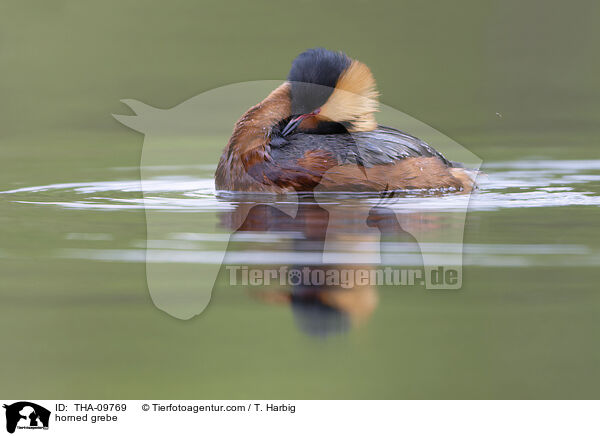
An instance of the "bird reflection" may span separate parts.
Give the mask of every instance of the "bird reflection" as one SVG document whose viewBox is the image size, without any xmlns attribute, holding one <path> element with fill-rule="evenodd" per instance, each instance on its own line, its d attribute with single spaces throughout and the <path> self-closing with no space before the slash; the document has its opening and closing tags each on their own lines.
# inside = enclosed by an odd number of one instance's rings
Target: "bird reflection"
<svg viewBox="0 0 600 436">
<path fill-rule="evenodd" d="M 239 240 L 248 241 L 241 236 L 255 232 L 270 233 L 282 236 L 277 245 L 269 248 L 293 253 L 294 262 L 286 266 L 286 271 L 301 271 L 303 276 L 314 278 L 308 282 L 304 281 L 248 286 L 249 295 L 264 303 L 291 308 L 297 327 L 310 336 L 325 337 L 346 332 L 351 328 L 362 325 L 369 319 L 377 308 L 379 299 L 376 286 L 368 280 L 361 284 L 347 278 L 360 271 L 368 275 L 377 264 L 369 262 L 361 263 L 366 256 L 359 256 L 357 263 L 350 263 L 343 256 L 349 253 L 343 250 L 340 262 L 325 264 L 320 260 L 327 243 L 341 244 L 345 247 L 365 243 L 378 247 L 379 241 L 388 240 L 416 244 L 414 237 L 403 230 L 394 211 L 384 206 L 369 207 L 364 205 L 353 207 L 329 206 L 325 209 L 309 196 L 300 199 L 295 217 L 281 210 L 279 205 L 248 202 L 238 203 L 235 210 L 221 213 L 221 225 L 233 231 L 228 252 L 240 252 Z M 324 279 L 324 271 L 331 278 L 335 280 Z M 321 273 L 320 281 L 313 279 Z M 249 242 L 240 242 L 244 246 Z"/>
</svg>

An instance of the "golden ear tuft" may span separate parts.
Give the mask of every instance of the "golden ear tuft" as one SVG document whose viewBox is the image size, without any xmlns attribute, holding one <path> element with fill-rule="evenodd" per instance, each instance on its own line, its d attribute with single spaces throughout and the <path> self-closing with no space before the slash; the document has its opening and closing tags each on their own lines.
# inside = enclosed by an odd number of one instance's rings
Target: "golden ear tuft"
<svg viewBox="0 0 600 436">
<path fill-rule="evenodd" d="M 337 122 L 351 122 L 350 131 L 366 131 L 375 129 L 377 125 L 374 114 L 378 109 L 378 98 L 379 94 L 376 88 L 376 82 L 369 68 L 364 64 L 358 61 L 353 60 L 350 65 L 340 76 L 333 92 L 321 109 L 320 117 Z"/>
</svg>

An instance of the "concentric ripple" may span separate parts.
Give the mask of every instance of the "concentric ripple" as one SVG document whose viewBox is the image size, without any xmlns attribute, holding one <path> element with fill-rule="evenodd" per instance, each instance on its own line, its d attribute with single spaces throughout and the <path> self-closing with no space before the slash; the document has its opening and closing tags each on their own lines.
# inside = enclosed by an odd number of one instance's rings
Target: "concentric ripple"
<svg viewBox="0 0 600 436">
<path fill-rule="evenodd" d="M 100 262 L 153 262 L 187 264 L 218 263 L 220 258 L 214 244 L 229 241 L 231 229 L 220 227 L 220 216 L 235 213 L 242 203 L 276 204 L 280 207 L 297 204 L 297 198 L 262 195 L 241 197 L 216 195 L 211 167 L 168 167 L 143 168 L 151 176 L 141 181 L 128 179 L 79 183 L 73 182 L 24 187 L 0 192 L 0 201 L 42 207 L 60 208 L 65 210 L 109 212 L 145 209 L 179 214 L 192 212 L 212 214 L 211 221 L 217 223 L 215 229 L 198 229 L 194 231 L 174 230 L 149 240 L 132 239 L 123 241 L 111 233 L 72 232 L 64 234 L 64 244 L 53 249 L 52 258 L 79 259 Z M 467 211 L 488 214 L 504 209 L 600 206 L 600 160 L 582 161 L 522 161 L 487 163 L 477 180 L 479 188 L 471 195 L 433 192 L 410 192 L 383 199 L 373 194 L 335 194 L 318 197 L 319 205 L 331 204 L 349 208 L 362 204 L 370 208 L 385 201 L 385 207 L 418 220 L 424 215 L 442 217 L 450 213 Z M 441 264 L 453 264 L 457 252 L 464 251 L 463 265 L 494 267 L 552 266 L 557 267 L 600 265 L 600 250 L 579 241 L 570 244 L 476 243 L 424 243 L 419 247 L 403 244 L 381 245 L 381 252 L 396 265 L 419 265 L 423 249 Z M 236 241 L 246 241 L 246 250 L 228 249 L 228 261 L 233 262 L 279 264 L 298 264 L 318 262 L 322 254 L 309 248 L 301 252 L 293 248 L 295 239 L 303 239 L 303 235 L 290 231 L 250 232 L 236 232 Z M 355 263 L 360 251 L 374 249 L 363 245 L 379 242 L 355 242 L 349 245 L 339 242 L 331 248 L 331 258 L 341 263 Z M 0 252 L 0 257 L 12 257 L 11 252 Z M 124 168 L 114 168 L 115 176 L 123 172 Z M 119 225 L 119 219 L 115 219 L 115 234 Z M 188 215 L 175 215 L 184 218 Z"/>
<path fill-rule="evenodd" d="M 600 160 L 523 160 L 487 163 L 477 181 L 479 189 L 469 196 L 452 193 L 445 194 L 422 192 L 404 194 L 386 202 L 386 206 L 409 211 L 449 211 L 464 210 L 467 203 L 470 211 L 491 211 L 505 208 L 582 206 L 600 206 Z M 78 183 L 72 182 L 20 188 L 0 192 L 9 201 L 77 209 L 161 209 L 173 211 L 207 211 L 230 209 L 237 199 L 231 197 L 217 197 L 212 177 L 198 177 L 191 174 L 180 175 L 185 168 L 156 168 L 162 175 L 142 180 L 119 180 Z M 349 197 L 374 204 L 380 200 L 371 194 L 363 195 L 354 193 L 331 196 L 331 201 L 343 202 Z M 163 175 L 169 169 L 178 172 L 177 176 Z M 194 168 L 190 166 L 186 169 L 192 174 Z M 115 167 L 115 173 L 123 169 Z M 268 201 L 267 197 L 260 201 Z"/>
</svg>

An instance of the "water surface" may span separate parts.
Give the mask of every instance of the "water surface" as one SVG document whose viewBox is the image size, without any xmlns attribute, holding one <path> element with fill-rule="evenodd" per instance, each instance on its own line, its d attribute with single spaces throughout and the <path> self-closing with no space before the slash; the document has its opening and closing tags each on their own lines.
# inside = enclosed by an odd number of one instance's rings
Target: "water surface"
<svg viewBox="0 0 600 436">
<path fill-rule="evenodd" d="M 18 328 L 22 336 L 45 334 L 43 325 L 69 340 L 49 339 L 43 349 L 16 346 L 20 353 L 7 365 L 14 369 L 27 366 L 41 353 L 56 364 L 53 377 L 37 384 L 44 391 L 75 395 L 93 391 L 95 396 L 168 395 L 244 397 L 249 392 L 262 396 L 387 397 L 443 397 L 447 396 L 488 397 L 519 396 L 592 393 L 595 382 L 583 383 L 564 372 L 577 355 L 579 371 L 595 373 L 600 356 L 591 342 L 598 330 L 595 313 L 599 303 L 594 281 L 600 261 L 600 243 L 595 229 L 600 201 L 600 160 L 530 160 L 489 161 L 478 180 L 479 188 L 472 196 L 448 193 L 411 193 L 383 199 L 372 195 L 333 195 L 325 199 L 240 199 L 215 195 L 211 165 L 149 168 L 154 176 L 142 181 L 127 177 L 135 168 L 111 167 L 109 180 L 74 181 L 9 189 L 0 193 L 6 234 L 0 256 L 10 272 L 4 275 L 3 318 L 5 325 L 17 325 L 25 313 L 29 323 Z M 149 296 L 144 281 L 145 262 L 198 265 L 216 263 L 215 244 L 229 241 L 227 264 L 300 267 L 320 265 L 329 214 L 337 217 L 328 223 L 338 236 L 331 247 L 337 267 L 354 268 L 361 266 L 363 252 L 380 248 L 385 263 L 407 267 L 422 266 L 422 249 L 444 262 L 463 252 L 464 276 L 462 290 L 430 291 L 422 285 L 357 287 L 352 291 L 328 288 L 319 291 L 283 286 L 229 286 L 229 273 L 220 273 L 208 309 L 192 321 L 179 321 L 156 309 Z M 139 218 L 144 208 L 184 217 L 191 223 L 201 223 L 188 232 L 165 230 L 159 239 L 148 239 Z M 382 240 L 363 236 L 347 241 L 342 236 L 360 233 L 363 209 L 381 224 Z M 464 244 L 444 239 L 443 232 L 468 205 Z M 420 247 L 409 232 L 417 228 L 430 238 Z M 144 387 L 144 378 L 160 374 L 152 387 Z M 106 386 L 105 379 L 119 380 L 117 385 Z M 133 364 L 139 376 L 130 378 Z M 396 378 L 398 372 L 412 376 Z"/>
</svg>

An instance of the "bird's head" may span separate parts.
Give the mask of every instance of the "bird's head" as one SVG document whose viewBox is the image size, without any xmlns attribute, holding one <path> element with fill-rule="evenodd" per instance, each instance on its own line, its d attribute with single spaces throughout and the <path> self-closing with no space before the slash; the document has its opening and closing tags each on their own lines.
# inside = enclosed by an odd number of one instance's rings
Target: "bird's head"
<svg viewBox="0 0 600 436">
<path fill-rule="evenodd" d="M 314 48 L 306 51 L 297 56 L 293 62 L 288 77 L 291 87 L 291 108 L 292 116 L 290 121 L 282 132 L 283 136 L 292 133 L 302 122 L 315 125 L 319 123 L 338 123 L 344 126 L 348 131 L 352 132 L 374 130 L 377 125 L 374 115 L 378 108 L 378 94 L 374 78 L 369 68 L 364 64 L 347 56 L 341 52 L 335 52 L 320 48 Z"/>
</svg>

